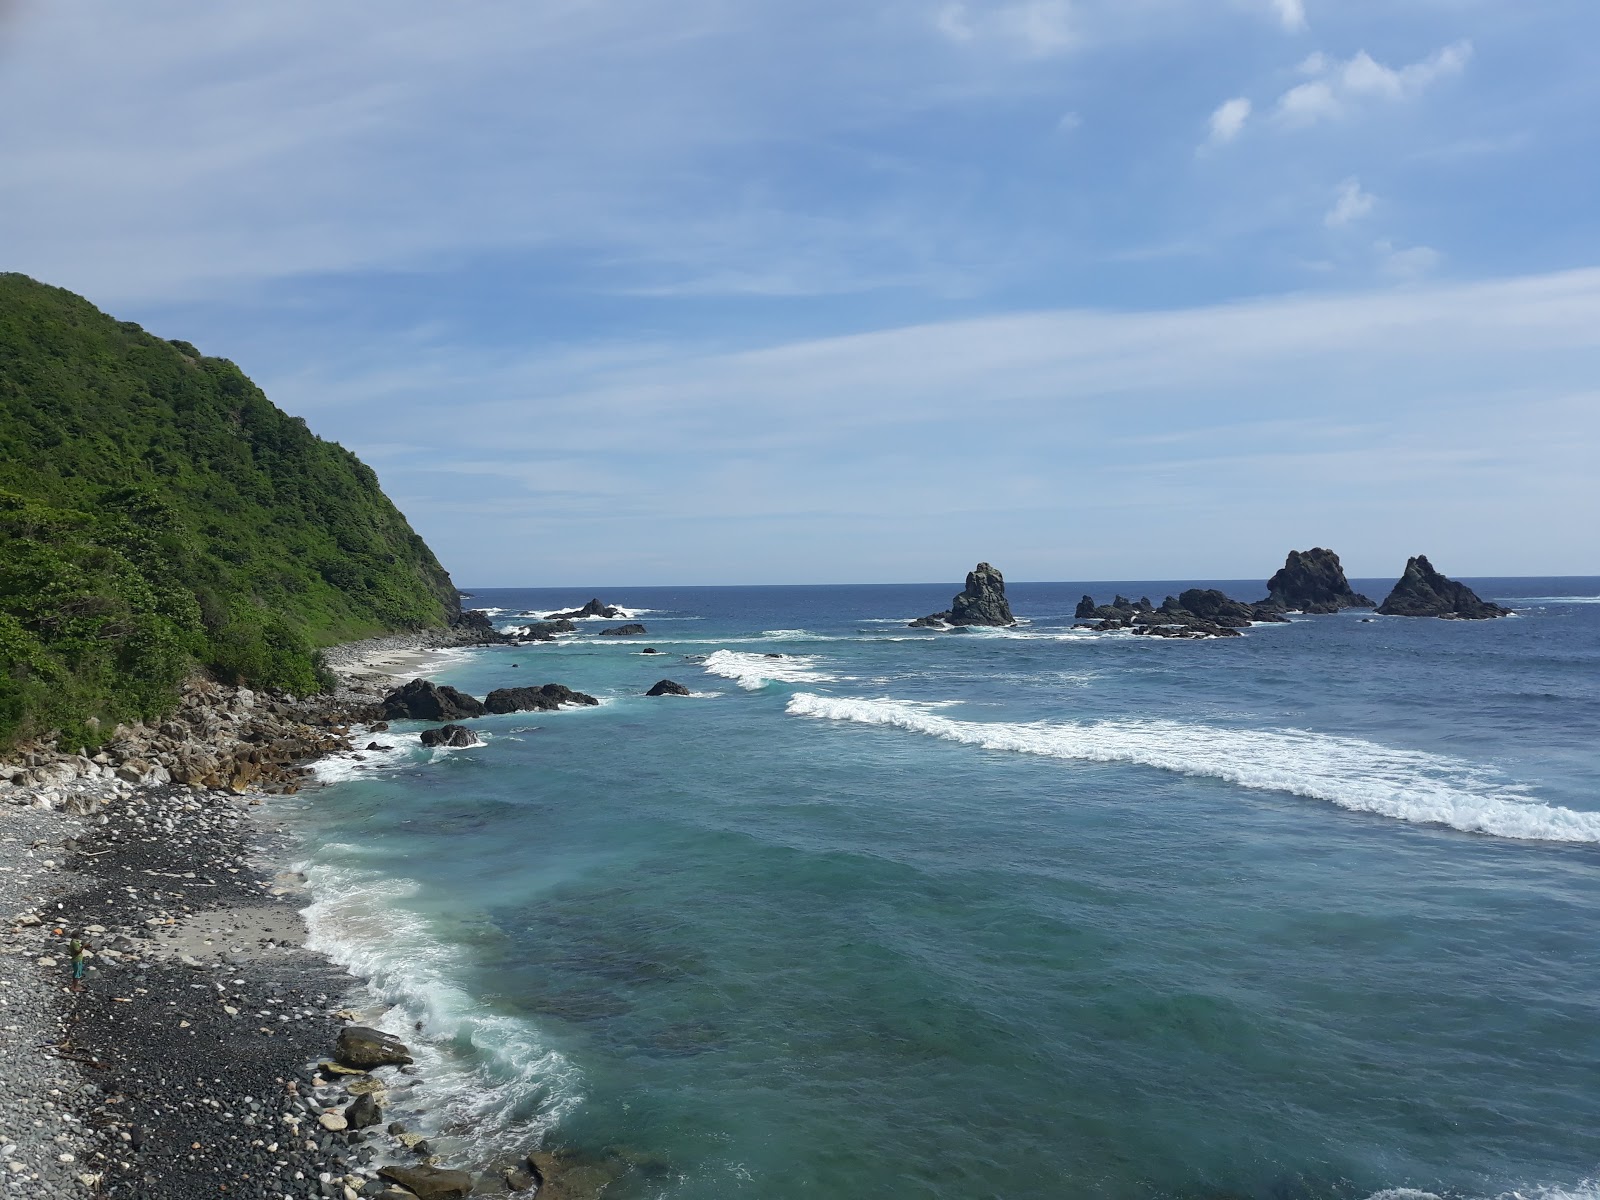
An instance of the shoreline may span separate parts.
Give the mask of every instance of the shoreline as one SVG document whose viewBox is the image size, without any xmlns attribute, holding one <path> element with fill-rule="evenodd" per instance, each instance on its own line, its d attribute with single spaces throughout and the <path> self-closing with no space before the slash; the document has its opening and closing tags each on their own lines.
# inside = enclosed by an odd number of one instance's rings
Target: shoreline
<svg viewBox="0 0 1600 1200">
<path fill-rule="evenodd" d="M 207 1196 L 379 1198 L 518 1194 L 540 1181 L 529 1162 L 502 1164 L 500 1174 L 468 1175 L 440 1162 L 424 1138 L 385 1118 L 385 1097 L 423 1083 L 412 1066 L 387 1066 L 368 1072 L 332 1065 L 341 1030 L 352 1028 L 366 982 L 307 945 L 305 880 L 292 874 L 290 835 L 265 798 L 298 791 L 318 758 L 350 748 L 353 727 L 388 690 L 490 640 L 462 629 L 396 635 L 330 648 L 323 657 L 340 682 L 331 696 L 279 699 L 203 682 L 187 688 L 179 709 L 154 729 L 117 729 L 118 750 L 86 758 L 23 747 L 20 761 L 0 769 L 0 1101 L 0 1193 L 33 1197 L 110 1196 L 157 1200 Z M 84 991 L 71 990 L 67 940 L 80 929 L 89 947 Z M 403 1190 L 379 1173 L 391 1165 L 418 1190 Z"/>
</svg>

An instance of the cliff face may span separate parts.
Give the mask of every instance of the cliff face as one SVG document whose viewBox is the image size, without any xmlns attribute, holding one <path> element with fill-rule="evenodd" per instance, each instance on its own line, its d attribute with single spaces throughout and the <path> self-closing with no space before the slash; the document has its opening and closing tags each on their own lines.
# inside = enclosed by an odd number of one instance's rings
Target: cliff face
<svg viewBox="0 0 1600 1200">
<path fill-rule="evenodd" d="M 232 364 L 110 318 L 80 297 L 15 274 L 0 274 L 0 742 L 58 727 L 71 740 L 94 741 L 94 723 L 157 715 L 175 702 L 177 683 L 198 664 L 225 680 L 303 692 L 316 689 L 315 647 L 387 631 L 444 625 L 460 612 L 456 590 L 436 557 L 382 492 L 371 468 L 278 409 Z"/>
</svg>

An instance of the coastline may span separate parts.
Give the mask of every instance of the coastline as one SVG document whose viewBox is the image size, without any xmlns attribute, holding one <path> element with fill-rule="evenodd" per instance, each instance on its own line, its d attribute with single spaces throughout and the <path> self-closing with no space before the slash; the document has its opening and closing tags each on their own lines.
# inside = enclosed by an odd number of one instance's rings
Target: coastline
<svg viewBox="0 0 1600 1200">
<path fill-rule="evenodd" d="M 332 648 L 323 657 L 339 681 L 331 696 L 279 699 L 207 683 L 189 687 L 177 712 L 152 730 L 119 728 L 111 742 L 121 749 L 89 759 L 24 747 L 20 762 L 0 767 L 1 935 L 6 955 L 0 958 L 0 1182 L 6 1194 L 53 1197 L 97 1195 L 163 1200 L 224 1194 L 251 1197 L 386 1197 L 510 1194 L 539 1182 L 529 1159 L 474 1178 L 441 1163 L 425 1140 L 384 1116 L 385 1097 L 422 1083 L 413 1067 L 398 1065 L 367 1072 L 332 1065 L 341 1030 L 352 1027 L 364 982 L 307 945 L 305 880 L 291 873 L 292 844 L 266 796 L 298 791 L 317 758 L 351 748 L 352 728 L 388 690 L 492 639 L 466 629 L 394 635 Z M 78 930 L 88 943 L 85 989 L 71 990 L 68 940 Z M 379 1174 L 392 1165 L 413 1172 L 411 1192 Z"/>
</svg>

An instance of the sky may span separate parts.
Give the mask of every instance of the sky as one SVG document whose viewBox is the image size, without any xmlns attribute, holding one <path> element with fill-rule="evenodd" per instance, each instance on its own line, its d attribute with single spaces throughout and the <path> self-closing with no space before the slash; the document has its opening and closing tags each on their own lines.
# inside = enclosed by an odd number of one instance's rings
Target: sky
<svg viewBox="0 0 1600 1200">
<path fill-rule="evenodd" d="M 205 0 L 0 0 L 0 265 L 79 292 L 109 312 L 238 363 L 283 408 L 359 454 L 463 586 L 956 581 L 980 558 L 1020 580 L 1266 578 L 1291 548 L 1331 545 L 1354 577 L 1391 578 L 1418 552 L 1452 575 L 1600 574 L 1600 5 L 1587 0 L 432 0 L 221 5 Z"/>
</svg>

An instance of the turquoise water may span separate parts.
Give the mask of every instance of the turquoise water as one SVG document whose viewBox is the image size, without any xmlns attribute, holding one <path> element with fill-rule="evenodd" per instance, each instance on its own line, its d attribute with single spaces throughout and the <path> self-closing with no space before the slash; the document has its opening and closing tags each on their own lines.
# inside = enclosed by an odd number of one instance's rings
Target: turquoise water
<svg viewBox="0 0 1600 1200">
<path fill-rule="evenodd" d="M 1367 1197 L 1391 1188 L 1467 1196 L 1592 1194 L 1600 1165 L 1600 820 L 1600 579 L 1482 581 L 1479 591 L 1517 607 L 1518 617 L 1484 624 L 1331 616 L 1254 629 L 1237 641 L 1171 642 L 1071 631 L 1071 609 L 1082 592 L 1164 595 L 1179 583 L 1013 585 L 1020 630 L 941 635 L 903 628 L 906 619 L 947 606 L 952 587 L 613 589 L 604 598 L 642 610 L 645 640 L 594 638 L 467 653 L 434 676 L 468 690 L 557 681 L 602 697 L 601 708 L 482 718 L 483 747 L 425 752 L 401 725 L 378 739 L 398 749 L 332 765 L 294 818 L 306 842 L 315 937 L 397 1005 L 383 1020 L 423 1048 L 427 1120 L 451 1150 L 486 1157 L 542 1138 L 595 1157 L 614 1197 Z M 499 619 L 581 603 L 589 592 L 475 590 Z M 664 677 L 697 695 L 647 700 L 640 693 Z M 1258 599 L 1259 584 L 1222 584 L 1233 596 Z"/>
</svg>

